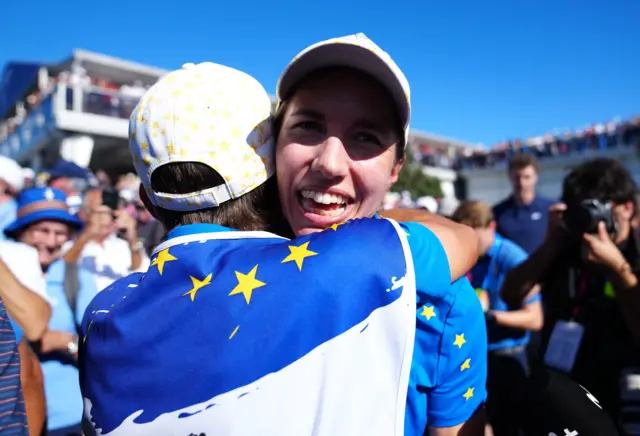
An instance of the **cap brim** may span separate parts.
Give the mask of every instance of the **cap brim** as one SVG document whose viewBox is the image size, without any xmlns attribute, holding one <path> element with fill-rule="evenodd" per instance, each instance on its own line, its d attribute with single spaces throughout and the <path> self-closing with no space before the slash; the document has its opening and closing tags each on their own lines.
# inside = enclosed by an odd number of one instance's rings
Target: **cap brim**
<svg viewBox="0 0 640 436">
<path fill-rule="evenodd" d="M 77 229 L 83 228 L 84 223 L 78 218 L 63 210 L 41 210 L 17 219 L 4 229 L 5 236 L 13 237 L 18 232 L 25 227 L 40 221 L 48 220 L 61 222 Z"/>
<path fill-rule="evenodd" d="M 409 126 L 410 111 L 407 101 L 407 97 L 401 83 L 393 71 L 382 58 L 369 49 L 355 44 L 343 43 L 334 43 L 319 46 L 308 51 L 289 64 L 281 76 L 276 89 L 278 100 L 283 101 L 288 99 L 298 82 L 311 73 L 320 69 L 330 67 L 349 67 L 360 71 L 371 76 L 387 89 L 395 103 L 404 130 Z"/>
</svg>

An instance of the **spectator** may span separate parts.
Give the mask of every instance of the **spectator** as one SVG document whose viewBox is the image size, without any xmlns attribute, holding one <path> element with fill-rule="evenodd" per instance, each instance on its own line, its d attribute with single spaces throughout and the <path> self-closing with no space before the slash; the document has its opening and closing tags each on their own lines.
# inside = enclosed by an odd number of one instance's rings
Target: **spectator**
<svg viewBox="0 0 640 436">
<path fill-rule="evenodd" d="M 523 409 L 522 399 L 527 377 L 529 373 L 526 350 L 529 339 L 529 331 L 536 331 L 542 329 L 543 317 L 539 291 L 536 287 L 524 303 L 518 307 L 509 307 L 500 296 L 500 289 L 506 275 L 511 269 L 525 260 L 528 256 L 521 248 L 509 240 L 496 233 L 496 225 L 490 206 L 480 202 L 471 201 L 462 203 L 454 213 L 453 219 L 474 229 L 478 238 L 480 250 L 480 259 L 470 272 L 472 285 L 477 291 L 487 315 L 488 354 L 487 413 L 495 436 L 508 436 L 518 434 L 522 420 L 527 411 Z"/>
<path fill-rule="evenodd" d="M 81 322 L 84 311 L 92 298 L 97 294 L 95 282 L 90 273 L 78 269 L 71 265 L 65 265 L 60 259 L 62 246 L 82 224 L 79 219 L 69 214 L 64 193 L 56 189 L 46 188 L 33 188 L 22 193 L 19 200 L 18 219 L 5 230 L 8 235 L 38 250 L 40 269 L 40 276 L 45 275 L 48 295 L 56 301 L 47 330 L 41 339 L 39 352 L 43 370 L 47 403 L 47 424 L 49 436 L 81 436 L 80 424 L 83 407 L 83 403 L 78 382 L 78 371 L 76 365 L 78 342 L 77 327 Z"/>
<path fill-rule="evenodd" d="M 5 434 L 13 434 L 21 436 L 26 436 L 28 432 L 25 406 L 23 396 L 20 377 L 20 370 L 19 355 L 16 341 L 21 339 L 15 333 L 3 303 L 2 298 L 0 298 L 0 419 L 0 433 Z"/>
<path fill-rule="evenodd" d="M 91 175 L 89 171 L 72 162 L 61 159 L 58 159 L 51 168 L 45 171 L 46 175 L 46 183 L 49 187 L 61 190 L 66 196 L 71 213 L 76 213 L 79 209 L 82 203 L 82 193 L 88 188 Z"/>
<path fill-rule="evenodd" d="M 37 255 L 22 244 L 12 244 L 6 240 L 0 242 L 0 257 L 6 258 L 9 264 L 0 259 L 0 280 L 4 284 L 0 289 L 0 303 L 3 295 L 8 296 L 13 306 L 18 307 L 17 318 L 25 326 L 33 341 L 38 341 L 42 333 L 42 321 L 47 322 L 50 311 L 49 302 L 44 295 L 44 282 L 36 269 Z M 25 337 L 23 328 L 13 319 L 9 318 L 13 330 L 20 357 L 20 381 L 23 389 L 24 403 L 28 418 L 28 426 L 30 434 L 40 435 L 44 426 L 46 418 L 44 385 L 41 366 L 31 347 L 29 338 Z M 21 286 L 25 284 L 32 286 L 34 292 L 39 292 L 40 299 L 35 298 L 31 290 Z M 37 315 L 43 307 L 45 313 L 42 320 L 28 315 Z M 0 382 L 0 402 L 7 399 L 2 398 L 2 391 L 8 388 Z M 29 303 L 33 303 L 33 313 L 28 312 Z M 18 306 L 14 305 L 14 301 L 25 301 Z M 0 343 L 0 355 L 3 351 L 1 341 Z M 4 416 L 0 411 L 0 417 Z M 0 431 L 2 426 L 0 422 Z"/>
<path fill-rule="evenodd" d="M 621 163 L 613 159 L 601 158 L 588 161 L 575 168 L 564 178 L 562 196 L 563 205 L 554 206 L 549 233 L 545 242 L 529 259 L 510 272 L 503 287 L 503 298 L 511 303 L 521 300 L 533 283 L 540 283 L 545 304 L 545 321 L 543 331 L 544 356 L 547 364 L 565 372 L 595 395 L 618 424 L 622 408 L 620 386 L 628 383 L 624 374 L 640 364 L 640 354 L 636 345 L 640 340 L 640 300 L 638 292 L 633 292 L 640 269 L 640 237 L 631 227 L 637 188 L 631 176 Z M 599 199 L 608 205 L 616 228 L 611 242 L 606 228 L 597 222 L 589 222 L 579 228 L 564 229 L 557 217 L 565 213 L 573 214 L 583 200 Z"/>
<path fill-rule="evenodd" d="M 10 240 L 1 240 L 0 245 L 0 300 L 7 301 L 7 310 L 11 311 L 10 320 L 14 330 L 20 356 L 20 378 L 23 389 L 25 407 L 28 414 L 28 425 L 30 434 L 40 435 L 45 424 L 46 414 L 44 385 L 41 365 L 34 353 L 31 346 L 31 342 L 38 343 L 45 333 L 51 312 L 50 298 L 46 295 L 45 285 L 39 265 L 37 251 L 30 247 Z M 4 387 L 0 379 L 0 398 Z M 0 430 L 3 424 L 0 419 Z"/>
<path fill-rule="evenodd" d="M 13 160 L 0 155 L 0 240 L 4 238 L 4 233 L 1 232 L 7 225 L 15 220 L 17 206 L 15 201 L 15 197 L 22 189 L 24 185 L 24 178 L 21 167 Z"/>
<path fill-rule="evenodd" d="M 506 238 L 512 241 L 521 247 L 528 253 L 533 252 L 544 240 L 548 222 L 547 218 L 549 207 L 555 202 L 551 200 L 536 194 L 536 187 L 538 180 L 538 164 L 536 159 L 532 154 L 525 153 L 514 155 L 509 162 L 508 169 L 509 180 L 512 186 L 512 194 L 500 203 L 494 206 L 493 212 L 497 225 L 497 231 Z"/>
<path fill-rule="evenodd" d="M 84 204 L 77 216 L 86 223 L 85 228 L 74 241 L 69 241 L 63 248 L 65 253 L 64 260 L 70 263 L 76 263 L 94 274 L 98 290 L 103 290 L 116 280 L 136 271 L 145 271 L 149 265 L 149 260 L 138 238 L 135 219 L 123 210 L 103 205 L 103 190 L 96 189 L 85 193 Z"/>
<path fill-rule="evenodd" d="M 47 415 L 44 382 L 44 378 L 40 361 L 29 343 L 26 339 L 17 336 L 19 355 L 20 353 L 20 377 L 22 385 L 28 424 L 29 434 L 34 435 L 42 435 L 46 425 Z"/>
<path fill-rule="evenodd" d="M 148 256 L 150 256 L 156 246 L 162 242 L 166 233 L 161 223 L 152 216 L 138 196 L 137 195 L 133 203 L 137 220 L 138 234 Z"/>
<path fill-rule="evenodd" d="M 30 341 L 39 341 L 46 330 L 51 313 L 50 299 L 48 298 L 42 272 L 39 267 L 38 252 L 31 247 L 9 240 L 2 240 L 0 244 L 0 297 L 4 300 L 5 306 L 12 320 L 19 325 L 25 337 Z M 5 230 L 5 235 L 9 236 L 12 226 L 8 226 Z"/>
</svg>

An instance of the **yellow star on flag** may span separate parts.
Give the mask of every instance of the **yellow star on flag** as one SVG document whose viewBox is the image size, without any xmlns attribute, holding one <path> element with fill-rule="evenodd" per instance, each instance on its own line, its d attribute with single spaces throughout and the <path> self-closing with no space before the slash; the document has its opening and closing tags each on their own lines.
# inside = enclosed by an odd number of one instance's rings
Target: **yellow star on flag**
<svg viewBox="0 0 640 436">
<path fill-rule="evenodd" d="M 454 345 L 458 346 L 460 349 L 466 342 L 466 341 L 464 337 L 464 333 L 459 335 L 457 334 L 456 333 L 456 338 L 454 342 Z"/>
<path fill-rule="evenodd" d="M 421 311 L 420 315 L 425 317 L 428 321 L 429 320 L 435 315 L 434 307 L 432 306 L 423 306 L 422 313 Z"/>
<path fill-rule="evenodd" d="M 212 274 L 211 273 L 201 281 L 192 276 L 190 276 L 193 286 L 193 287 L 190 291 L 186 292 L 183 296 L 190 295 L 192 303 L 195 299 L 196 293 L 202 288 L 211 284 Z"/>
<path fill-rule="evenodd" d="M 338 227 L 345 224 L 345 222 L 341 222 L 343 223 L 336 223 L 332 224 L 329 228 L 334 229 L 332 230 L 337 231 Z"/>
<path fill-rule="evenodd" d="M 168 262 L 177 260 L 178 259 L 169 253 L 169 247 L 159 252 L 156 258 L 152 262 L 151 266 L 157 266 L 159 271 L 160 275 L 162 275 L 165 263 Z"/>
<path fill-rule="evenodd" d="M 303 244 L 299 246 L 289 246 L 290 254 L 280 263 L 284 263 L 294 261 L 301 272 L 304 260 L 308 257 L 316 256 L 318 253 L 308 250 L 309 240 Z"/>
<path fill-rule="evenodd" d="M 266 283 L 256 279 L 258 264 L 247 274 L 245 274 L 235 271 L 236 277 L 238 281 L 238 285 L 232 290 L 229 296 L 231 296 L 239 294 L 243 294 L 245 298 L 247 304 L 249 304 L 251 299 L 252 293 L 255 289 L 262 287 L 266 285 Z"/>
<path fill-rule="evenodd" d="M 467 369 L 470 369 L 470 363 L 471 359 L 469 358 L 467 358 L 463 363 L 460 368 L 460 371 L 463 371 Z"/>
<path fill-rule="evenodd" d="M 472 398 L 474 394 L 474 389 L 476 388 L 468 388 L 468 389 L 464 395 L 463 396 L 467 402 L 470 398 Z"/>
</svg>

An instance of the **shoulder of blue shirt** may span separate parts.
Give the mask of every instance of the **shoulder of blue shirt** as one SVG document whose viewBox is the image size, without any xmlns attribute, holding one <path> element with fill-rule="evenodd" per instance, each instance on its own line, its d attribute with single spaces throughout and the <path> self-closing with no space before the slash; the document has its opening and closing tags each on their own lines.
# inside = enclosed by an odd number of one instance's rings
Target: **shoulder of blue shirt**
<svg viewBox="0 0 640 436">
<path fill-rule="evenodd" d="M 493 206 L 492 209 L 496 219 L 497 219 L 500 214 L 514 206 L 513 196 L 509 196 Z M 558 200 L 538 195 L 536 195 L 534 199 L 534 203 L 540 207 L 547 209 L 558 202 Z"/>
</svg>

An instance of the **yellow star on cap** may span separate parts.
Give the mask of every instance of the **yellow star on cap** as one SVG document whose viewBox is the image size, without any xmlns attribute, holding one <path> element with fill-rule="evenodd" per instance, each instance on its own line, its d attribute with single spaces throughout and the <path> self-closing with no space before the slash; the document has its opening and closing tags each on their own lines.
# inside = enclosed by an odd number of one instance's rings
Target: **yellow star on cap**
<svg viewBox="0 0 640 436">
<path fill-rule="evenodd" d="M 458 346 L 460 349 L 466 342 L 466 341 L 464 337 L 464 333 L 459 335 L 457 334 L 456 333 L 456 338 L 454 342 L 454 345 Z"/>
<path fill-rule="evenodd" d="M 141 149 L 145 150 L 148 149 L 149 145 L 146 141 L 143 141 L 140 145 Z"/>
<path fill-rule="evenodd" d="M 463 396 L 467 402 L 470 398 L 472 398 L 474 394 L 474 389 L 476 388 L 468 388 L 468 389 L 464 395 Z"/>
<path fill-rule="evenodd" d="M 436 315 L 433 306 L 423 306 L 422 311 L 420 314 L 420 315 L 425 317 L 428 320 L 432 319 L 430 318 Z"/>
<path fill-rule="evenodd" d="M 236 277 L 238 281 L 238 285 L 232 290 L 229 296 L 231 296 L 239 294 L 243 294 L 245 298 L 247 304 L 249 304 L 251 299 L 252 293 L 255 289 L 262 287 L 266 285 L 266 283 L 256 279 L 258 264 L 247 274 L 245 274 L 235 271 Z"/>
<path fill-rule="evenodd" d="M 318 253 L 308 250 L 309 240 L 303 244 L 299 246 L 289 246 L 290 254 L 280 263 L 284 263 L 294 261 L 301 272 L 304 260 L 308 257 L 316 256 Z"/>
<path fill-rule="evenodd" d="M 159 271 L 160 275 L 162 275 L 165 263 L 168 262 L 177 260 L 178 259 L 169 253 L 169 247 L 159 252 L 156 258 L 152 262 L 151 266 L 157 266 Z"/>
<path fill-rule="evenodd" d="M 182 295 L 184 296 L 190 295 L 192 303 L 195 299 L 196 293 L 202 288 L 211 284 L 212 273 L 211 273 L 201 281 L 192 276 L 190 276 L 193 286 L 193 288 L 189 291 Z"/>
<path fill-rule="evenodd" d="M 463 371 L 467 369 L 470 369 L 470 363 L 471 359 L 469 358 L 467 358 L 463 363 L 460 368 L 460 371 Z"/>
</svg>

